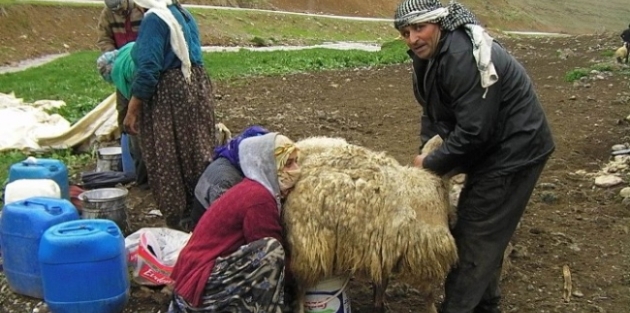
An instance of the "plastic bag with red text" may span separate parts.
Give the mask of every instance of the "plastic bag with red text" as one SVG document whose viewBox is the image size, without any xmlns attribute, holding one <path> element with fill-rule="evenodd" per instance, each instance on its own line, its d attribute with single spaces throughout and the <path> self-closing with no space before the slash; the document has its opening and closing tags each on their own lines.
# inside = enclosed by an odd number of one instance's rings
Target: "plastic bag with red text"
<svg viewBox="0 0 630 313">
<path fill-rule="evenodd" d="M 191 234 L 167 228 L 143 228 L 124 238 L 127 255 L 127 264 L 133 271 L 133 280 L 140 285 L 154 286 L 167 285 L 173 283 L 170 275 L 176 262 L 180 252 L 189 240 Z"/>
</svg>

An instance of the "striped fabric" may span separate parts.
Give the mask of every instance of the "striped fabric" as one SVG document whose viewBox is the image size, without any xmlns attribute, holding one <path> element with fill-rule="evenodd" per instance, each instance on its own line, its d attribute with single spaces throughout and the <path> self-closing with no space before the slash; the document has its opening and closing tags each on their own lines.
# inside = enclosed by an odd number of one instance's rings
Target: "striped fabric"
<svg viewBox="0 0 630 313">
<path fill-rule="evenodd" d="M 419 17 L 430 13 L 443 7 L 439 0 L 404 0 L 397 8 L 394 19 L 394 27 L 399 30 L 411 24 L 413 20 Z M 479 23 L 474 14 L 460 4 L 452 0 L 447 7 L 449 13 L 445 17 L 441 17 L 434 21 L 428 21 L 430 22 L 440 24 L 443 30 L 452 31 L 466 24 L 479 24 Z"/>
</svg>

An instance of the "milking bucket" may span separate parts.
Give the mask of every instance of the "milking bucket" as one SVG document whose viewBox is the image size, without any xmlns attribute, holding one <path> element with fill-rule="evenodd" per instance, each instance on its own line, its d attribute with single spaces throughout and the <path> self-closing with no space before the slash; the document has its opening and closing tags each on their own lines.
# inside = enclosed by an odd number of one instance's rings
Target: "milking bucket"
<svg viewBox="0 0 630 313">
<path fill-rule="evenodd" d="M 98 149 L 98 157 L 97 161 L 96 172 L 114 171 L 118 172 L 122 171 L 122 147 L 106 147 Z"/>
<path fill-rule="evenodd" d="M 310 313 L 351 313 L 350 299 L 346 292 L 346 288 L 349 282 L 349 277 L 329 277 L 319 282 L 315 287 L 306 290 L 306 294 L 304 308 L 305 312 Z"/>
<path fill-rule="evenodd" d="M 126 203 L 128 195 L 128 190 L 124 188 L 99 188 L 81 193 L 78 197 L 83 206 L 82 211 L 82 219 L 108 219 L 114 221 L 124 234 L 129 231 L 127 216 L 127 207 Z"/>
</svg>

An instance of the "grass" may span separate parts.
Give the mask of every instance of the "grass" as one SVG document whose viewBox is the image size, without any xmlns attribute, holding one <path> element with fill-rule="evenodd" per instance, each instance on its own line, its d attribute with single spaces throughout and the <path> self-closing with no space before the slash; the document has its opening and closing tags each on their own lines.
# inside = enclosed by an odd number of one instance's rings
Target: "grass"
<svg viewBox="0 0 630 313">
<path fill-rule="evenodd" d="M 201 29 L 212 30 L 212 36 L 227 38 L 250 38 L 274 39 L 270 41 L 297 41 L 311 44 L 326 41 L 368 41 L 385 42 L 394 38 L 398 35 L 390 22 L 354 21 L 348 21 L 319 17 L 311 17 L 292 15 L 284 15 L 275 13 L 226 10 L 212 10 L 191 8 L 190 10 L 194 15 Z"/>
<path fill-rule="evenodd" d="M 308 72 L 332 69 L 364 67 L 407 62 L 408 58 L 405 52 L 406 47 L 400 40 L 383 44 L 380 52 L 370 52 L 354 50 L 346 51 L 323 49 L 312 49 L 292 51 L 255 52 L 251 51 L 204 53 L 204 62 L 211 78 L 215 80 L 228 80 L 240 77 L 255 76 L 281 75 L 300 72 Z M 90 111 L 113 91 L 113 87 L 104 82 L 96 70 L 95 61 L 100 53 L 92 51 L 82 51 L 56 60 L 45 65 L 20 72 L 0 74 L 0 92 L 5 93 L 14 92 L 17 97 L 22 97 L 27 103 L 41 99 L 62 100 L 66 102 L 65 106 L 56 111 L 73 123 Z M 69 149 L 47 153 L 40 156 L 62 159 L 71 169 L 81 168 L 94 160 L 90 155 L 73 155 Z M 26 158 L 26 154 L 16 151 L 0 153 L 0 182 L 5 181 L 9 165 Z"/>
<path fill-rule="evenodd" d="M 599 63 L 595 64 L 589 68 L 577 68 L 567 72 L 564 78 L 566 82 L 573 82 L 579 80 L 580 78 L 589 76 L 593 70 L 603 72 L 615 71 L 616 69 L 614 66 L 608 63 Z"/>
<path fill-rule="evenodd" d="M 211 78 L 215 80 L 223 80 L 247 76 L 279 75 L 300 72 L 401 63 L 407 61 L 404 44 L 400 40 L 383 45 L 380 52 L 371 52 L 354 50 L 346 51 L 319 48 L 293 51 L 254 52 L 242 49 L 238 52 L 217 52 L 204 54 L 204 62 Z M 15 73 L 0 74 L 0 92 L 7 93 L 12 92 L 28 101 L 43 99 L 63 100 L 68 104 L 57 112 L 73 123 L 88 112 L 112 91 L 112 87 L 103 81 L 96 70 L 95 61 L 100 53 L 93 51 L 84 51 L 61 58 L 42 66 Z"/>
<path fill-rule="evenodd" d="M 105 83 L 96 70 L 96 65 L 95 61 L 98 56 L 97 52 L 80 52 L 56 60 L 46 65 L 19 72 L 0 75 L 0 92 L 6 93 L 14 92 L 16 96 L 22 98 L 26 101 L 33 101 L 41 99 L 60 100 L 65 101 L 67 105 L 55 111 L 73 123 L 90 111 L 108 95 L 112 93 L 112 87 Z"/>
</svg>

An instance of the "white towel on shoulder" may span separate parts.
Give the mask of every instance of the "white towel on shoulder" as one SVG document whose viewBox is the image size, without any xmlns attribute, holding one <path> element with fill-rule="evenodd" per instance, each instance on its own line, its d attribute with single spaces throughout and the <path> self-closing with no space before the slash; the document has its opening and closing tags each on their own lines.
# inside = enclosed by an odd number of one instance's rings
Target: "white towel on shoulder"
<svg viewBox="0 0 630 313">
<path fill-rule="evenodd" d="M 491 58 L 492 52 L 493 39 L 482 26 L 471 24 L 466 24 L 464 27 L 466 31 L 471 39 L 473 46 L 473 55 L 477 63 L 477 65 L 481 78 L 481 86 L 486 89 L 486 93 L 484 93 L 484 99 L 487 92 L 487 88 L 488 88 L 498 81 L 499 77 Z"/>
</svg>

